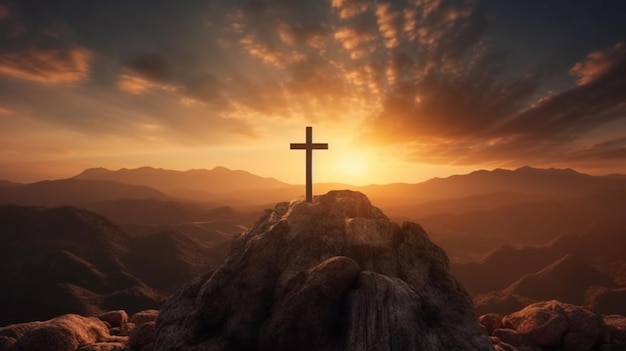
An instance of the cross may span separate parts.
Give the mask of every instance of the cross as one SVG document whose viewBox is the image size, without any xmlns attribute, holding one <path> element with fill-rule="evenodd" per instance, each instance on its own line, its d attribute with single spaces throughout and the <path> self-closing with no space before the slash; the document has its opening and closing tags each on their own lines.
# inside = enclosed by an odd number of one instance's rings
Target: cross
<svg viewBox="0 0 626 351">
<path fill-rule="evenodd" d="M 290 143 L 290 149 L 295 149 L 306 150 L 306 201 L 311 202 L 312 200 L 312 151 L 315 149 L 328 149 L 328 143 L 312 143 L 312 127 L 308 126 L 306 128 L 306 143 Z"/>
</svg>

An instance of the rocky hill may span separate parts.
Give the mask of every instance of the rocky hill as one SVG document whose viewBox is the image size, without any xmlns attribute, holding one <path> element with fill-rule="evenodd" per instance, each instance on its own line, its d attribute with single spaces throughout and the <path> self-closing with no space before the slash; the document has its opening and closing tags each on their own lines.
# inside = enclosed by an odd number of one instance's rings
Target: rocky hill
<svg viewBox="0 0 626 351">
<path fill-rule="evenodd" d="M 469 295 L 450 273 L 448 259 L 444 252 L 431 241 L 419 225 L 412 223 L 397 224 L 391 221 L 361 193 L 349 191 L 332 191 L 325 195 L 315 197 L 312 203 L 297 201 L 279 204 L 272 210 L 266 211 L 254 227 L 237 238 L 225 262 L 209 277 L 192 281 L 164 305 L 156 325 L 155 350 L 250 350 L 254 349 L 279 350 L 405 350 L 412 349 L 435 350 L 492 350 L 490 341 L 477 325 Z"/>
<path fill-rule="evenodd" d="M 50 318 L 64 313 L 97 314 L 110 309 L 125 309 L 132 313 L 142 309 L 157 308 L 164 299 L 186 281 L 217 266 L 221 261 L 224 248 L 209 249 L 176 232 L 158 233 L 137 238 L 132 237 L 107 219 L 88 211 L 72 207 L 45 208 L 40 207 L 0 206 L 0 305 L 0 325 L 38 319 Z"/>
<path fill-rule="evenodd" d="M 524 307 L 529 304 L 541 301 L 553 299 L 572 304 L 594 306 L 596 300 L 616 288 L 616 284 L 610 277 L 594 268 L 582 260 L 573 255 L 567 255 L 537 272 L 525 275 L 506 288 L 501 290 L 479 295 L 474 299 L 477 313 L 482 314 L 492 312 L 504 314 L 513 312 Z M 608 311 L 605 301 L 602 312 L 609 313 L 621 313 L 626 312 L 620 303 L 613 304 Z M 596 298 L 590 298 L 588 294 L 595 290 Z"/>
</svg>

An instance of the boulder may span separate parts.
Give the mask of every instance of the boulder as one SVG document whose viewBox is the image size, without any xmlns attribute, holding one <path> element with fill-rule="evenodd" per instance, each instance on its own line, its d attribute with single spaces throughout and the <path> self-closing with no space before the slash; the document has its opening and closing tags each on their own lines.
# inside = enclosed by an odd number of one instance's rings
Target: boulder
<svg viewBox="0 0 626 351">
<path fill-rule="evenodd" d="M 117 310 L 113 311 L 109 311 L 102 314 L 97 317 L 103 321 L 108 323 L 112 327 L 119 327 L 123 324 L 128 322 L 128 314 L 123 310 Z"/>
<path fill-rule="evenodd" d="M 610 315 L 608 316 L 603 316 L 603 322 L 607 325 L 610 335 L 611 343 L 615 345 L 620 346 L 626 349 L 626 316 L 618 315 Z"/>
<path fill-rule="evenodd" d="M 33 321 L 35 322 L 30 322 L 14 324 L 3 327 L 0 328 L 0 336 L 4 336 L 14 338 L 12 339 L 17 339 L 21 338 L 24 334 L 42 324 L 44 322 L 37 321 Z"/>
<path fill-rule="evenodd" d="M 150 345 L 154 342 L 155 336 L 155 322 L 147 322 L 137 326 L 131 334 L 128 340 L 128 345 L 131 350 L 142 350 Z"/>
<path fill-rule="evenodd" d="M 91 344 L 104 341 L 110 336 L 106 324 L 97 318 L 68 314 L 43 322 L 35 327 L 24 333 L 22 337 L 18 339 L 14 346 L 15 351 L 27 350 L 30 351 L 74 351 L 80 347 Z"/>
<path fill-rule="evenodd" d="M 534 351 L 539 351 L 539 348 L 530 341 L 526 339 L 516 331 L 512 329 L 506 328 L 500 328 L 494 330 L 493 335 L 496 338 L 501 341 L 501 342 L 514 347 L 519 350 Z"/>
<path fill-rule="evenodd" d="M 134 323 L 128 322 L 129 323 L 125 323 L 119 328 L 119 332 L 115 335 L 122 336 L 128 336 L 135 330 L 136 326 Z"/>
<path fill-rule="evenodd" d="M 484 327 L 486 331 L 489 335 L 493 335 L 493 331 L 502 327 L 502 315 L 495 313 L 489 313 L 479 317 L 478 320 L 479 324 Z"/>
<path fill-rule="evenodd" d="M 570 351 L 589 350 L 596 346 L 609 342 L 608 333 L 600 316 L 584 307 L 572 305 L 553 300 L 533 304 L 515 313 L 503 317 L 503 326 L 513 329 L 527 340 L 543 348 L 562 348 Z"/>
<path fill-rule="evenodd" d="M 130 322 L 135 324 L 137 326 L 150 322 L 155 322 L 158 316 L 159 312 L 158 310 L 150 309 L 151 310 L 146 310 L 135 313 L 130 319 Z"/>
<path fill-rule="evenodd" d="M 469 295 L 450 273 L 448 258 L 441 248 L 432 243 L 422 228 L 414 223 L 397 224 L 391 221 L 361 193 L 350 191 L 332 191 L 325 195 L 315 197 L 312 202 L 296 201 L 278 204 L 273 210 L 266 210 L 254 227 L 236 238 L 224 263 L 214 272 L 186 285 L 162 306 L 156 325 L 155 350 L 218 350 L 271 349 L 275 350 L 386 349 L 408 347 L 420 350 L 492 350 L 493 346 L 476 321 Z"/>
</svg>

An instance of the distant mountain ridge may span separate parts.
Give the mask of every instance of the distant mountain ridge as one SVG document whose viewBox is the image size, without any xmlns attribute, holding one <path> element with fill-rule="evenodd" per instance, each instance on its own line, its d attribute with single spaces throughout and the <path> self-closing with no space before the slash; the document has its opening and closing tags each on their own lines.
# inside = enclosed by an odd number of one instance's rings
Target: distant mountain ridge
<svg viewBox="0 0 626 351">
<path fill-rule="evenodd" d="M 419 183 L 401 183 L 381 185 L 356 186 L 337 183 L 320 183 L 314 185 L 314 193 L 319 194 L 338 189 L 349 189 L 365 193 L 378 205 L 385 208 L 401 208 L 402 215 L 413 210 L 410 206 L 433 201 L 452 200 L 498 193 L 514 196 L 532 197 L 546 199 L 578 197 L 601 191 L 608 191 L 616 189 L 626 189 L 626 176 L 593 176 L 581 173 L 571 169 L 542 169 L 525 166 L 514 170 L 496 169 L 491 171 L 481 170 L 462 175 L 454 175 L 444 178 L 435 178 Z M 102 168 L 87 169 L 72 179 L 109 180 L 127 184 L 148 186 L 175 197 L 199 200 L 211 200 L 224 203 L 271 204 L 283 201 L 289 201 L 304 194 L 304 186 L 288 184 L 272 178 L 263 178 L 242 170 L 232 170 L 222 167 L 217 167 L 211 170 L 201 169 L 178 171 L 146 167 L 132 169 L 122 169 L 114 171 Z"/>
<path fill-rule="evenodd" d="M 43 181 L 34 183 L 12 185 L 8 187 L 0 188 L 0 203 L 39 206 L 56 206 L 71 205 L 80 206 L 87 203 L 120 199 L 153 199 L 164 200 L 168 197 L 161 192 L 143 185 L 132 185 L 106 180 L 85 180 L 72 178 L 67 179 Z"/>
<path fill-rule="evenodd" d="M 72 178 L 77 179 L 108 180 L 135 185 L 142 185 L 152 187 L 168 193 L 173 193 L 184 189 L 197 190 L 215 194 L 219 194 L 256 189 L 275 189 L 291 186 L 272 178 L 264 178 L 242 170 L 231 170 L 224 167 L 217 167 L 210 170 L 202 169 L 195 169 L 184 171 L 169 170 L 147 167 L 132 169 L 123 168 L 115 171 L 102 168 L 94 168 L 88 169 Z"/>
</svg>

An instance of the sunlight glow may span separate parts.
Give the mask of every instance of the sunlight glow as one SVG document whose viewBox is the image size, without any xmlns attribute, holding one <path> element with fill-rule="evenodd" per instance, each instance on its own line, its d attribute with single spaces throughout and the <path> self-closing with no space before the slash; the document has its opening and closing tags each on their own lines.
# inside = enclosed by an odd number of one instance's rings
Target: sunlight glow
<svg viewBox="0 0 626 351">
<path fill-rule="evenodd" d="M 368 161 L 364 155 L 349 155 L 343 157 L 340 161 L 340 168 L 343 174 L 354 176 L 363 176 L 367 172 L 368 168 Z"/>
</svg>

